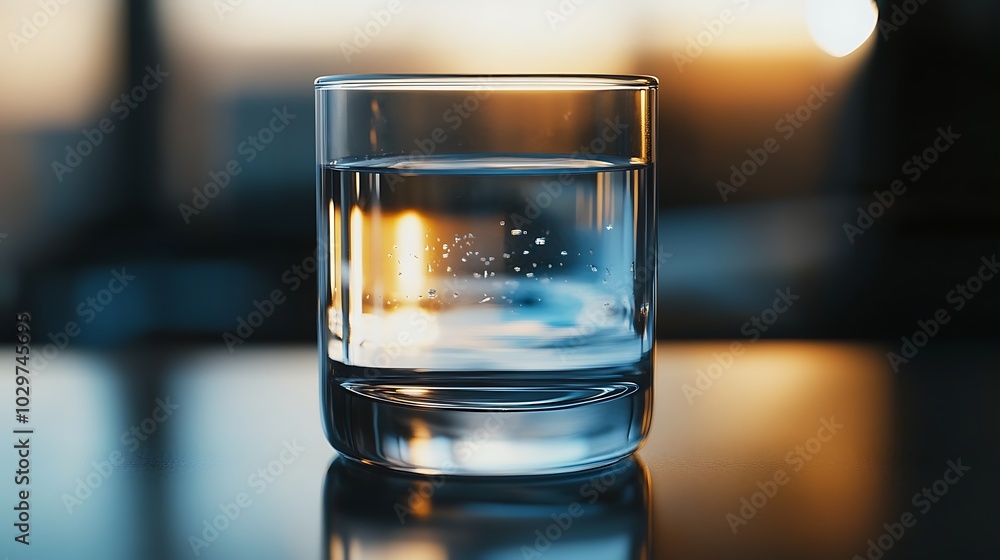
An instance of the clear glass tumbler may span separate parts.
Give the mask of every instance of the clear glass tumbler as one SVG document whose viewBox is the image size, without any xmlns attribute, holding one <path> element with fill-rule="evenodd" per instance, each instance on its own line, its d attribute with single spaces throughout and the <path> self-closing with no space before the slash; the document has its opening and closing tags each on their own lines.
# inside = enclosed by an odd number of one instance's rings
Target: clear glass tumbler
<svg viewBox="0 0 1000 560">
<path fill-rule="evenodd" d="M 423 474 L 524 475 L 574 471 L 609 464 L 635 451 L 644 440 L 651 418 L 657 236 L 655 172 L 657 81 L 645 76 L 552 75 L 373 75 L 320 77 L 316 81 L 321 374 L 322 406 L 327 437 L 335 449 L 353 460 Z"/>
</svg>

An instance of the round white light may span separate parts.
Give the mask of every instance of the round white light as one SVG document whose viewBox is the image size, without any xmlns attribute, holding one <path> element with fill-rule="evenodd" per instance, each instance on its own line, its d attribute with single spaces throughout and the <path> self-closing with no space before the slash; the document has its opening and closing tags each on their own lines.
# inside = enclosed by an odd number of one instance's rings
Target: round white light
<svg viewBox="0 0 1000 560">
<path fill-rule="evenodd" d="M 816 44 L 824 51 L 833 56 L 843 57 L 853 52 L 865 42 L 876 27 L 878 19 L 878 8 L 873 0 L 809 0 L 806 9 L 807 24 L 811 35 Z"/>
</svg>

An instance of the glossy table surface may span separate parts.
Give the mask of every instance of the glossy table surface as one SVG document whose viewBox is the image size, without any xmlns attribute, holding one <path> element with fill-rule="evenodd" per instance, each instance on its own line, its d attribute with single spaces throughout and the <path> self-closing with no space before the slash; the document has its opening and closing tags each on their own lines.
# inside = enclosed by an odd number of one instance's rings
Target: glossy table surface
<svg viewBox="0 0 1000 560">
<path fill-rule="evenodd" d="M 638 456 L 605 469 L 557 477 L 488 480 L 409 476 L 358 466 L 337 458 L 321 431 L 315 351 L 310 347 L 212 348 L 150 348 L 111 353 L 64 352 L 32 375 L 30 422 L 17 425 L 12 406 L 4 405 L 7 439 L 3 446 L 3 555 L 11 558 L 403 559 L 412 560 L 478 559 L 759 558 L 995 558 L 998 550 L 998 379 L 989 346 L 940 344 L 895 373 L 882 347 L 867 344 L 808 342 L 745 342 L 737 348 L 728 342 L 658 344 L 653 427 Z M 15 486 L 17 436 L 10 430 L 30 428 L 30 484 Z M 18 490 L 29 490 L 30 546 L 15 543 Z M 12 365 L 15 356 L 10 349 L 0 352 L 0 360 Z"/>
</svg>

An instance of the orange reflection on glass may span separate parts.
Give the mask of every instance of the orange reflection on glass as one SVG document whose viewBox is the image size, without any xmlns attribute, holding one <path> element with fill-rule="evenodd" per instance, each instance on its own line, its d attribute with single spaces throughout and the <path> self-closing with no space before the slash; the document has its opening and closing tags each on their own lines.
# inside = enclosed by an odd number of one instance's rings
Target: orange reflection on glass
<svg viewBox="0 0 1000 560">
<path fill-rule="evenodd" d="M 364 241 L 365 235 L 364 217 L 360 208 L 354 207 L 350 213 L 350 250 L 348 258 L 349 262 L 349 286 L 363 286 L 366 250 Z M 352 329 L 363 324 L 363 298 L 364 294 L 362 290 L 352 289 L 349 293 L 349 323 Z M 352 333 L 352 337 L 357 335 Z"/>
<path fill-rule="evenodd" d="M 389 257 L 390 262 L 389 271 L 392 267 L 393 258 L 396 266 L 394 299 L 401 302 L 414 304 L 425 295 L 426 267 L 424 255 L 424 250 L 426 238 L 423 221 L 418 213 L 410 211 L 402 213 L 396 219 L 393 257 Z"/>
</svg>

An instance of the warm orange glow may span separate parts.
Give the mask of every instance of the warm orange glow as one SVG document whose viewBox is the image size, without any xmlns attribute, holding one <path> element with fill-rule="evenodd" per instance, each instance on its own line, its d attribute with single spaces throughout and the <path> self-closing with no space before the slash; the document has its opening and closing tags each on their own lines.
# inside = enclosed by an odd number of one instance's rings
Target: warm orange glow
<svg viewBox="0 0 1000 560">
<path fill-rule="evenodd" d="M 412 499 L 408 500 L 407 505 L 411 514 L 415 517 L 421 518 L 425 518 L 431 515 L 433 510 L 432 498 L 424 497 L 433 491 L 429 487 L 430 483 L 426 481 L 419 481 L 414 483 L 414 491 L 411 495 Z"/>
<path fill-rule="evenodd" d="M 329 548 L 329 556 L 330 560 L 345 560 L 343 543 L 338 535 L 334 534 L 330 537 Z"/>
<path fill-rule="evenodd" d="M 757 192 L 765 190 L 772 194 L 800 194 L 808 192 L 821 182 L 821 171 L 828 166 L 833 153 L 831 146 L 837 137 L 834 127 L 842 117 L 843 105 L 865 60 L 864 56 L 834 58 L 812 47 L 798 51 L 741 57 L 708 52 L 684 68 L 680 75 L 675 75 L 669 90 L 670 102 L 684 109 L 673 113 L 674 126 L 683 129 L 702 156 L 686 164 L 698 172 L 699 180 L 713 186 L 717 180 L 728 180 L 730 163 L 738 165 L 747 157 L 746 150 L 758 147 L 770 137 L 780 144 L 780 152 L 764 167 L 747 188 Z M 824 89 L 834 93 L 819 109 L 807 111 L 809 118 L 789 136 L 788 115 L 793 115 L 809 102 L 814 88 Z M 677 72 L 671 62 L 666 72 Z"/>
<path fill-rule="evenodd" d="M 448 551 L 441 542 L 426 540 L 404 540 L 387 544 L 377 548 L 371 556 L 365 555 L 357 558 L 405 558 L 409 560 L 449 560 Z"/>
<path fill-rule="evenodd" d="M 846 542 L 863 541 L 883 519 L 882 500 L 885 490 L 885 466 L 857 460 L 891 454 L 891 371 L 880 349 L 848 344 L 742 341 L 743 354 L 735 355 L 729 343 L 659 345 L 654 434 L 643 449 L 648 456 L 677 458 L 686 468 L 656 471 L 656 510 L 671 518 L 657 525 L 677 525 L 672 553 L 701 549 L 698 539 L 731 538 L 733 534 L 723 518 L 740 507 L 740 499 L 759 491 L 758 482 L 771 480 L 779 469 L 791 478 L 766 506 L 766 513 L 755 517 L 740 539 L 789 538 L 789 546 L 839 546 Z M 832 419 L 844 426 L 805 461 L 799 463 L 796 449 L 815 439 L 824 420 Z M 700 503 L 697 515 L 674 504 Z"/>
<path fill-rule="evenodd" d="M 427 281 L 427 256 L 424 248 L 426 240 L 423 221 L 419 214 L 411 211 L 403 213 L 396 219 L 394 241 L 393 256 L 388 258 L 389 270 L 394 270 L 395 286 L 394 297 L 401 304 L 417 304 L 419 300 L 425 293 Z"/>
<path fill-rule="evenodd" d="M 437 456 L 434 446 L 434 442 L 431 436 L 430 428 L 421 420 L 415 419 L 412 425 L 412 434 L 406 443 L 409 453 L 409 459 L 411 463 L 419 465 L 433 464 Z M 424 515 L 430 512 L 431 505 L 428 500 L 428 503 L 410 506 L 412 509 L 422 511 Z"/>
<path fill-rule="evenodd" d="M 351 329 L 357 329 L 364 324 L 363 317 L 364 278 L 363 265 L 365 254 L 364 217 L 360 208 L 355 207 L 351 209 L 350 218 L 349 289 L 349 307 L 348 311 L 349 321 Z M 364 333 L 359 333 L 355 330 L 351 335 L 352 340 L 357 336 L 359 341 L 364 339 Z"/>
<path fill-rule="evenodd" d="M 342 278 L 342 266 L 341 259 L 343 254 L 342 225 L 343 219 L 339 208 L 330 200 L 328 209 L 330 219 L 329 246 L 325 249 L 328 258 L 330 286 L 331 290 L 328 317 L 328 327 L 333 335 L 342 338 L 343 334 L 343 313 L 341 300 Z"/>
</svg>

